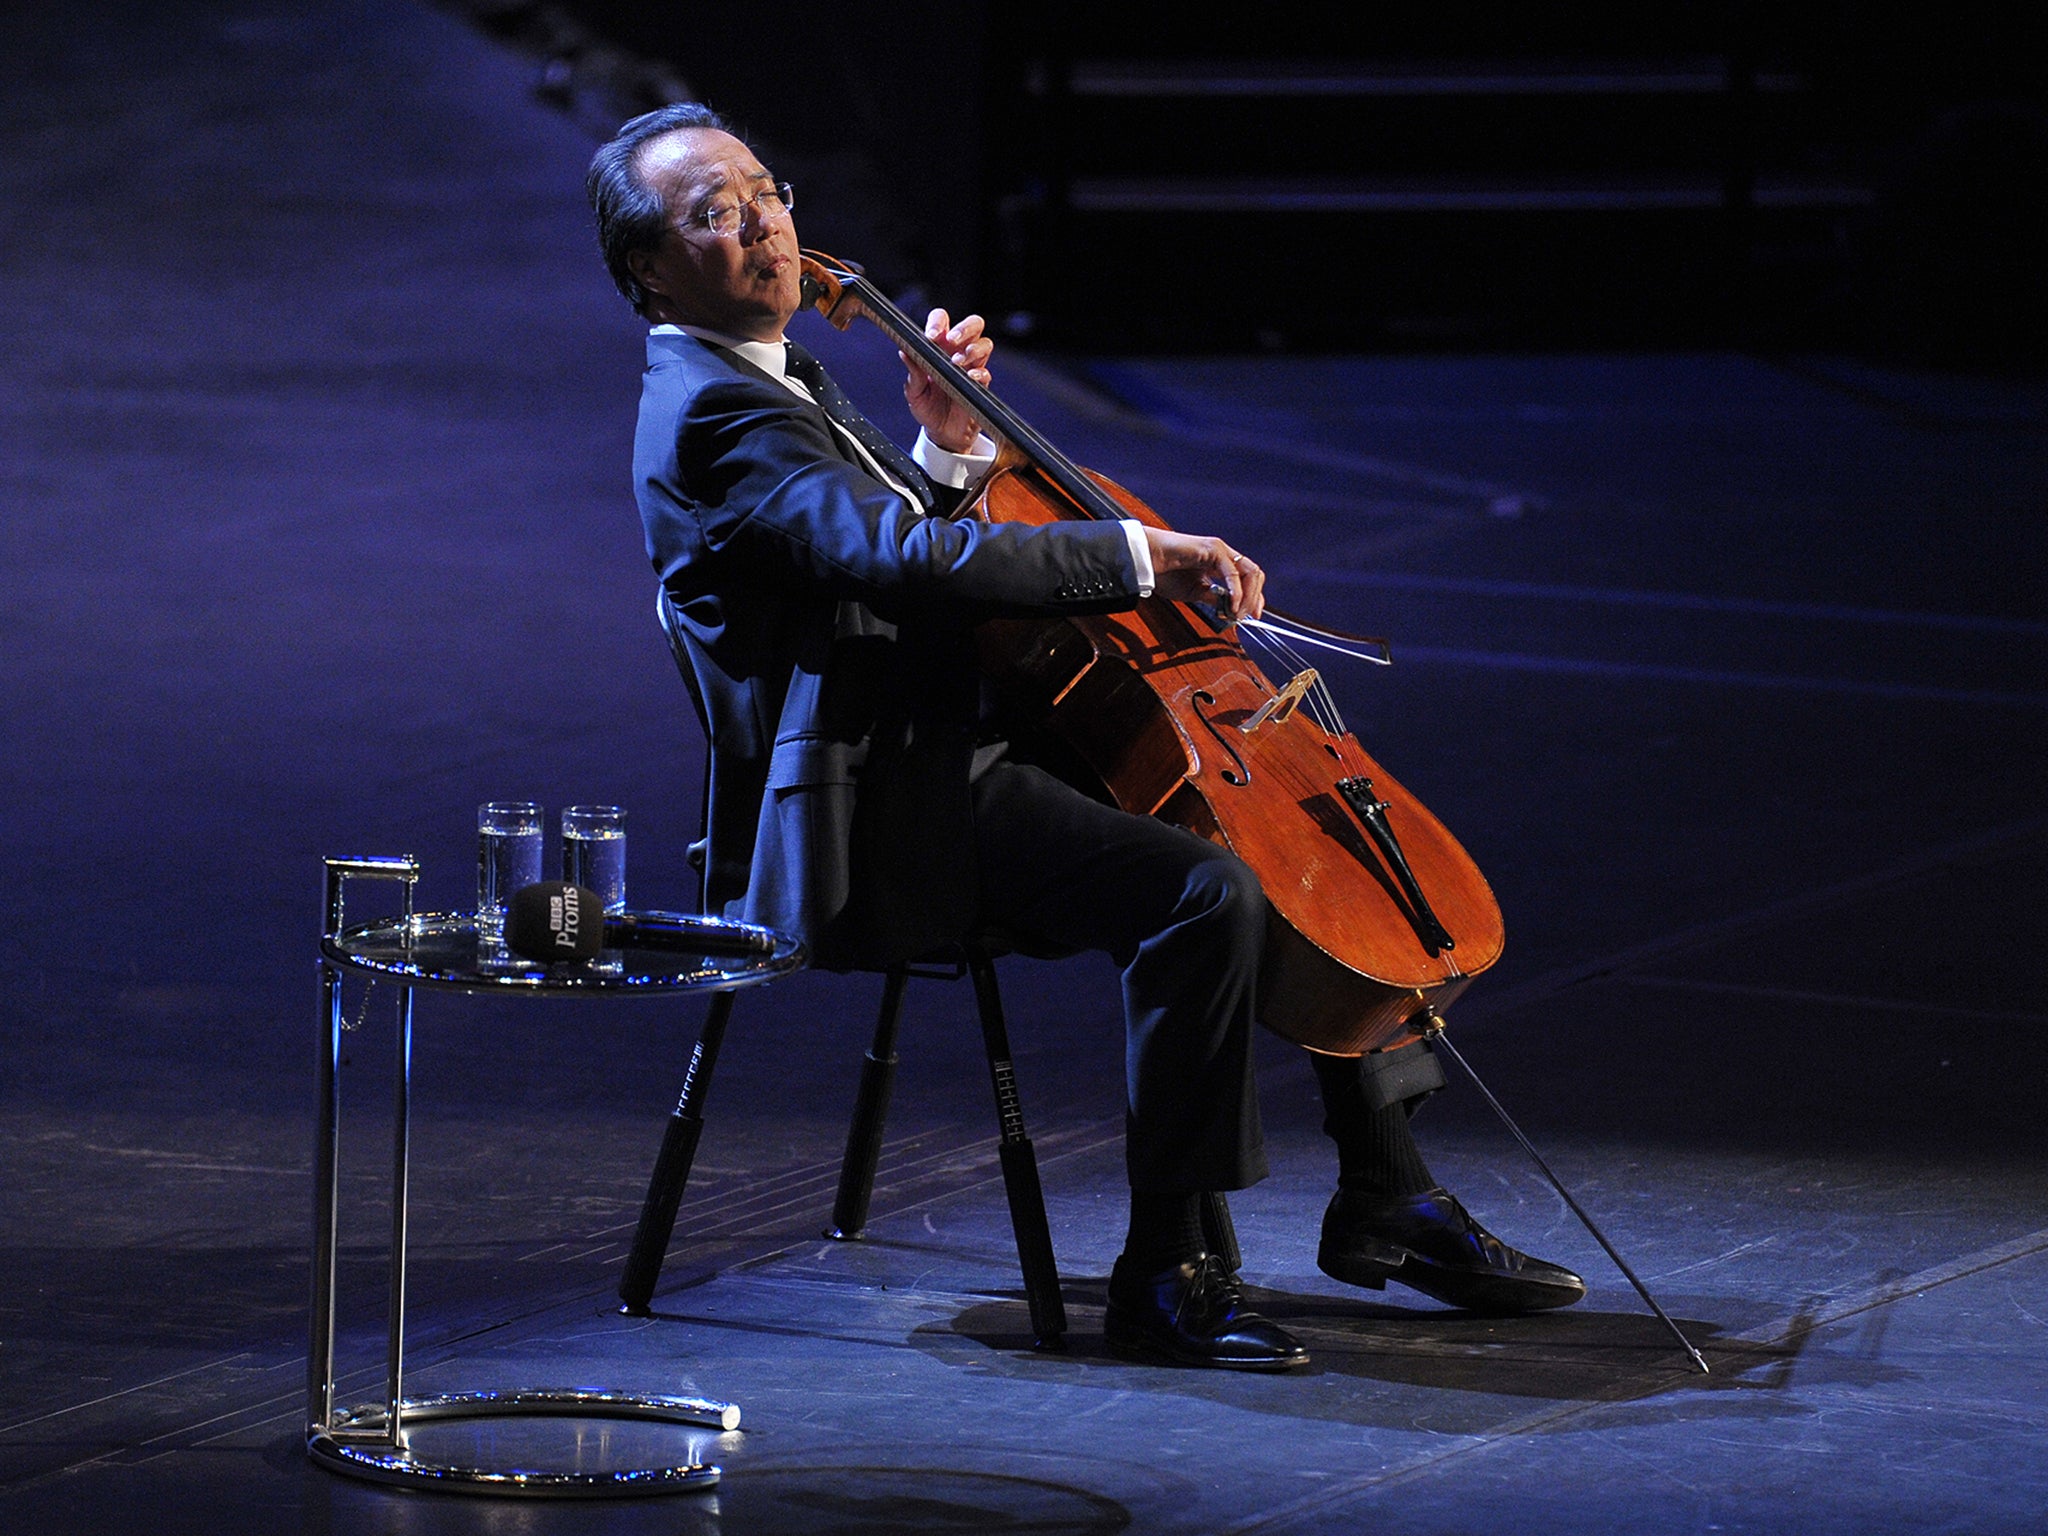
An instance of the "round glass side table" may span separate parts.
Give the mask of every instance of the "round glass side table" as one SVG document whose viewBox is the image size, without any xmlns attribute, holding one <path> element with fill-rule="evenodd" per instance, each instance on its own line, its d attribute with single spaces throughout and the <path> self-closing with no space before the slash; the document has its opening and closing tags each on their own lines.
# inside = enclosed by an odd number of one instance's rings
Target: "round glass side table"
<svg viewBox="0 0 2048 1536">
<path fill-rule="evenodd" d="M 585 996 L 621 997 L 730 992 L 790 974 L 804 966 L 804 949 L 794 938 L 761 927 L 672 914 L 653 914 L 689 948 L 604 950 L 596 960 L 548 965 L 520 959 L 479 934 L 473 915 L 414 913 L 418 861 L 410 857 L 326 858 L 325 925 L 321 942 L 321 1005 L 306 1444 L 312 1459 L 333 1470 L 391 1484 L 486 1493 L 563 1496 L 665 1493 L 714 1485 L 719 1467 L 675 1455 L 669 1425 L 729 1431 L 739 1425 L 739 1406 L 717 1401 L 583 1389 L 471 1392 L 407 1399 L 403 1390 L 413 993 L 419 988 L 508 997 Z M 386 1382 L 382 1401 L 345 1409 L 336 1406 L 335 1313 L 340 1181 L 342 990 L 344 972 L 397 984 Z M 399 915 L 350 926 L 343 911 L 346 886 L 356 880 L 396 881 L 402 888 Z M 513 1417 L 537 1432 L 560 1420 L 571 1430 L 561 1445 L 548 1445 L 548 1434 L 499 1435 L 494 1425 Z M 439 1451 L 415 1453 L 407 1428 L 429 1424 Z M 614 1421 L 599 1433 L 583 1433 L 586 1420 Z M 446 1430 L 478 1429 L 472 1445 Z"/>
</svg>

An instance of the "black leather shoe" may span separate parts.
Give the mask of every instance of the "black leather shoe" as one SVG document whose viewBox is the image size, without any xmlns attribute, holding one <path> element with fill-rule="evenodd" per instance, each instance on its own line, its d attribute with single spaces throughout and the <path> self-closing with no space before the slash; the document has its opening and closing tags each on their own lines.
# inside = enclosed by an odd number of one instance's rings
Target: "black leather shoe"
<svg viewBox="0 0 2048 1536">
<path fill-rule="evenodd" d="M 1473 1219 L 1455 1197 L 1439 1186 L 1414 1197 L 1387 1199 L 1340 1188 L 1325 1213 L 1317 1264 L 1326 1274 L 1348 1283 L 1380 1290 L 1390 1278 L 1454 1306 L 1489 1315 L 1511 1315 L 1572 1305 L 1584 1296 L 1584 1281 L 1562 1267 L 1528 1256 L 1500 1241 Z"/>
<path fill-rule="evenodd" d="M 1103 1335 L 1112 1355 L 1143 1361 L 1243 1370 L 1280 1371 L 1308 1364 L 1307 1350 L 1281 1328 L 1245 1307 L 1237 1280 L 1214 1255 L 1206 1255 L 1150 1276 L 1137 1275 L 1120 1256 L 1113 1268 Z"/>
</svg>

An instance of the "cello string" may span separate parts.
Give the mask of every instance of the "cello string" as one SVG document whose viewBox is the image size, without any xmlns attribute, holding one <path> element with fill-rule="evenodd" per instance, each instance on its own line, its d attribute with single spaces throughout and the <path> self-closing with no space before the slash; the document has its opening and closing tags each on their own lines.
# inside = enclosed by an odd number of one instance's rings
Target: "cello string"
<svg viewBox="0 0 2048 1536">
<path fill-rule="evenodd" d="M 1097 520 L 1121 519 L 1126 513 L 1092 479 L 996 396 L 993 391 L 970 378 L 926 336 L 919 327 L 862 274 L 831 269 L 831 276 L 845 289 L 850 289 L 860 304 L 861 312 L 903 351 L 915 355 L 964 406 L 1030 458 L 1086 518 Z M 830 259 L 815 250 L 804 253 L 824 267 Z"/>
<path fill-rule="evenodd" d="M 1326 636 L 1268 619 L 1240 619 L 1241 632 L 1249 642 L 1270 647 L 1274 653 L 1283 655 L 1296 672 L 1307 666 L 1306 661 L 1294 647 L 1296 642 L 1335 652 L 1350 659 L 1380 665 L 1391 665 L 1391 657 L 1338 642 Z M 1311 691 L 1322 706 L 1311 714 L 1340 744 L 1340 754 L 1353 749 L 1333 692 L 1318 670 L 1317 681 Z M 1354 759 L 1345 765 L 1360 773 L 1363 768 Z"/>
<path fill-rule="evenodd" d="M 1315 723 L 1328 735 L 1336 739 L 1341 758 L 1350 747 L 1342 715 L 1330 686 L 1319 670 L 1315 670 L 1315 681 L 1302 701 Z M 1311 669 L 1305 656 L 1284 637 L 1286 632 L 1254 628 L 1244 633 L 1247 648 L 1280 658 L 1290 677 Z"/>
<path fill-rule="evenodd" d="M 1278 658 L 1282 665 L 1279 669 L 1291 676 L 1298 676 L 1305 668 L 1305 658 L 1282 639 L 1255 629 L 1244 632 L 1243 637 L 1247 651 L 1255 650 Z M 1332 722 L 1326 711 L 1326 702 L 1320 695 L 1322 685 L 1319 673 L 1317 681 L 1303 701 L 1316 723 L 1328 732 Z"/>
<path fill-rule="evenodd" d="M 1347 768 L 1357 765 L 1347 760 L 1353 750 L 1349 732 L 1343 726 L 1343 711 L 1337 708 L 1337 696 L 1322 673 L 1309 667 L 1309 659 L 1279 635 L 1254 629 L 1244 636 L 1249 645 L 1281 659 L 1288 676 L 1299 676 L 1305 672 L 1315 672 L 1315 680 L 1303 698 L 1303 706 L 1325 734 L 1333 738 L 1339 764 Z"/>
<path fill-rule="evenodd" d="M 1315 679 L 1304 700 L 1312 718 L 1331 739 L 1338 765 L 1351 777 L 1365 774 L 1362 748 L 1349 732 L 1334 691 L 1319 669 L 1315 669 Z M 1308 667 L 1307 658 L 1285 637 L 1292 632 L 1255 629 L 1248 632 L 1247 639 L 1263 650 L 1282 656 L 1294 676 Z"/>
<path fill-rule="evenodd" d="M 1316 723 L 1329 735 L 1338 739 L 1340 751 L 1344 749 L 1345 725 L 1333 693 L 1320 671 L 1315 670 L 1315 679 L 1304 701 Z M 1311 669 L 1306 657 L 1291 643 L 1289 637 L 1293 632 L 1281 627 L 1255 624 L 1246 637 L 1249 641 L 1263 650 L 1282 657 L 1292 676 Z"/>
</svg>

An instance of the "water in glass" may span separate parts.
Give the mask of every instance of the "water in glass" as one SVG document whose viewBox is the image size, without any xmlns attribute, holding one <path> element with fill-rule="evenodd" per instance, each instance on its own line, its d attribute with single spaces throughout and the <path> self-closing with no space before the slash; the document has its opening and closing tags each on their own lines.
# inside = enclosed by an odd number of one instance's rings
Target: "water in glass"
<svg viewBox="0 0 2048 1536">
<path fill-rule="evenodd" d="M 611 806 L 573 806 L 564 810 L 562 822 L 562 879 L 598 893 L 606 915 L 617 915 L 625 910 L 626 845 L 623 809 Z"/>
<path fill-rule="evenodd" d="M 479 933 L 489 939 L 502 934 L 506 908 L 512 893 L 524 886 L 536 883 L 542 878 L 543 826 L 540 805 L 532 802 L 488 802 L 478 809 L 478 885 L 477 920 Z"/>
</svg>

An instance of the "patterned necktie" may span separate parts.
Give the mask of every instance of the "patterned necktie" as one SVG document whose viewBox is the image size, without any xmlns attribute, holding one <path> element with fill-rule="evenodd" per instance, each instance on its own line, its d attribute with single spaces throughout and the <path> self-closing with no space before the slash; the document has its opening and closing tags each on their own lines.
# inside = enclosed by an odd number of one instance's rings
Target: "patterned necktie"
<svg viewBox="0 0 2048 1536">
<path fill-rule="evenodd" d="M 814 355 L 795 342 L 785 342 L 788 374 L 802 384 L 830 419 L 871 454 L 930 514 L 936 506 L 926 476 L 911 458 L 864 418 L 839 386 L 830 378 Z"/>
</svg>

